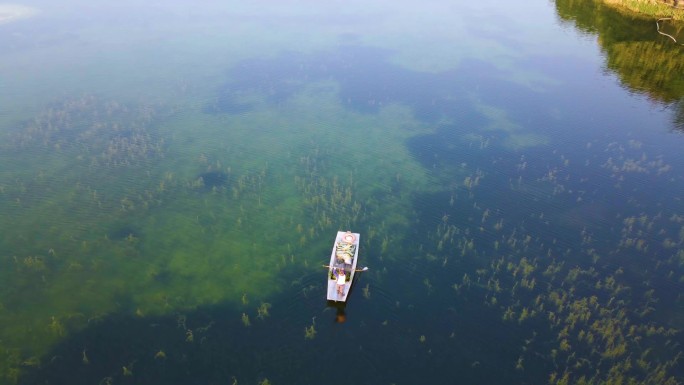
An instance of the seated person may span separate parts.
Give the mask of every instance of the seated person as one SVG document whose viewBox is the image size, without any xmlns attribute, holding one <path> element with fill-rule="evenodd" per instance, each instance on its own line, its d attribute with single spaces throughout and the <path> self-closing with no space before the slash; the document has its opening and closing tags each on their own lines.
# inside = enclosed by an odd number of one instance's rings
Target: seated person
<svg viewBox="0 0 684 385">
<path fill-rule="evenodd" d="M 346 274 L 343 268 L 338 268 L 337 271 L 337 291 L 339 295 L 344 295 L 344 287 L 346 283 Z"/>
</svg>

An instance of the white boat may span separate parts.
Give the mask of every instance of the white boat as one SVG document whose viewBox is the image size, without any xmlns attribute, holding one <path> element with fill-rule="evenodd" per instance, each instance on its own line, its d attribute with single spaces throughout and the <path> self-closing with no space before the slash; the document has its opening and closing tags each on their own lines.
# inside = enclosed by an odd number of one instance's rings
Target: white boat
<svg viewBox="0 0 684 385">
<path fill-rule="evenodd" d="M 360 234 L 356 233 L 338 231 L 332 250 L 329 266 L 327 281 L 327 297 L 328 301 L 346 302 L 348 294 L 351 288 L 356 270 L 357 265 Z M 340 279 L 340 270 L 344 271 L 344 279 Z"/>
</svg>

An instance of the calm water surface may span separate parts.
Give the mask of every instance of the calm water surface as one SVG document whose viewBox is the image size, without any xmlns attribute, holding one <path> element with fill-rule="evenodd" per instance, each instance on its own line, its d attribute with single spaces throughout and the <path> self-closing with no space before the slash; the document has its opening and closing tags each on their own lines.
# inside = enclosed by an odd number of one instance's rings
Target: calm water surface
<svg viewBox="0 0 684 385">
<path fill-rule="evenodd" d="M 656 32 L 654 21 L 626 16 L 589 1 L 539 1 L 522 4 L 511 2 L 282 2 L 177 4 L 124 2 L 22 3 L 23 9 L 0 4 L 0 15 L 24 14 L 0 23 L 0 384 L 71 384 L 462 384 L 674 383 L 683 378 L 684 272 L 684 59 L 682 47 Z M 336 230 L 361 232 L 360 264 L 370 269 L 357 277 L 347 306 L 325 303 L 325 268 Z M 682 26 L 664 24 L 664 30 L 683 41 Z"/>
</svg>

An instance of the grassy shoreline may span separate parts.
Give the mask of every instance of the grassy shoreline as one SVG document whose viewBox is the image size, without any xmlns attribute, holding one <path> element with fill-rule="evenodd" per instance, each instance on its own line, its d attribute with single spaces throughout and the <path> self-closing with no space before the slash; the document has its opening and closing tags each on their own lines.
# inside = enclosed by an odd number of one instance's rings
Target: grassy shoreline
<svg viewBox="0 0 684 385">
<path fill-rule="evenodd" d="M 679 0 L 681 3 L 678 8 L 672 6 L 671 2 L 667 3 L 661 0 L 602 0 L 606 5 L 635 13 L 643 16 L 647 16 L 657 18 L 671 17 L 673 20 L 684 21 L 684 1 Z"/>
</svg>

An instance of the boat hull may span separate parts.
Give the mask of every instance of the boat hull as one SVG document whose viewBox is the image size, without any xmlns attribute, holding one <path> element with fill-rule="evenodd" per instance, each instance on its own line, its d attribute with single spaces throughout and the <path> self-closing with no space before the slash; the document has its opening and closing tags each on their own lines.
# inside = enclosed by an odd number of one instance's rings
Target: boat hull
<svg viewBox="0 0 684 385">
<path fill-rule="evenodd" d="M 346 302 L 354 277 L 357 265 L 360 237 L 360 233 L 355 233 L 339 231 L 336 236 L 332 249 L 327 278 L 327 300 L 338 302 Z M 338 292 L 337 275 L 334 271 L 338 268 L 344 268 L 346 275 L 346 281 L 343 288 L 343 295 Z"/>
</svg>

